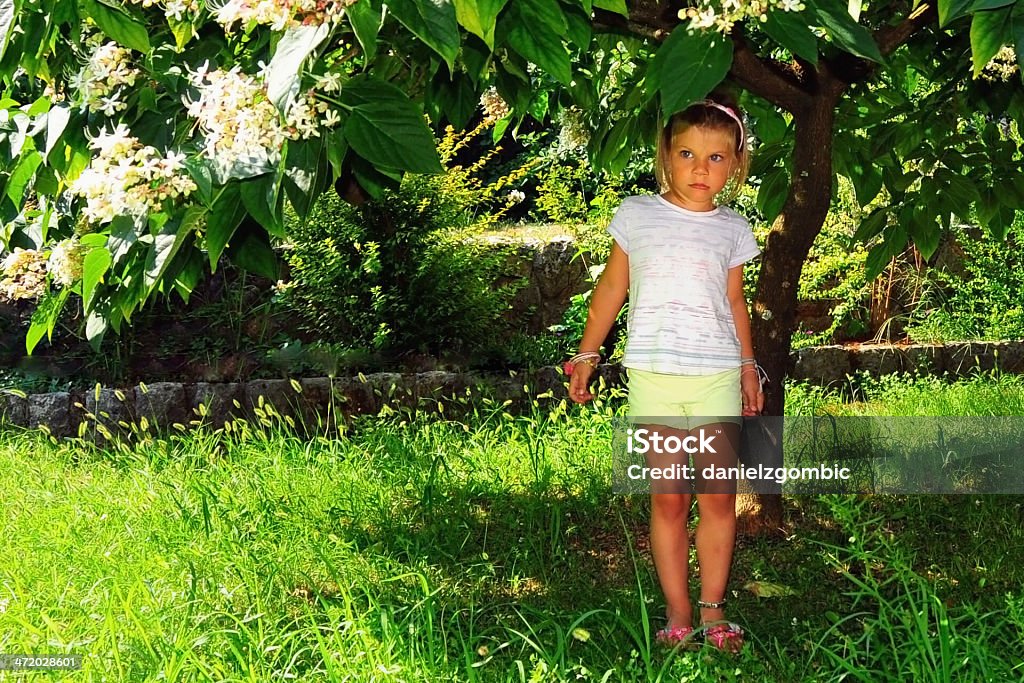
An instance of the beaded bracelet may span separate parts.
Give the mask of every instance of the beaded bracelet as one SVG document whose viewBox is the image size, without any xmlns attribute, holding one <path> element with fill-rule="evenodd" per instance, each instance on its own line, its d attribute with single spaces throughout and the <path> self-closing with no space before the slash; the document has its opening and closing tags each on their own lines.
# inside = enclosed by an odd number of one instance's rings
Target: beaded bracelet
<svg viewBox="0 0 1024 683">
<path fill-rule="evenodd" d="M 566 375 L 571 375 L 575 367 L 578 363 L 583 363 L 593 368 L 597 367 L 601 360 L 601 355 L 597 352 L 582 352 L 577 354 L 564 363 L 563 370 Z"/>
</svg>

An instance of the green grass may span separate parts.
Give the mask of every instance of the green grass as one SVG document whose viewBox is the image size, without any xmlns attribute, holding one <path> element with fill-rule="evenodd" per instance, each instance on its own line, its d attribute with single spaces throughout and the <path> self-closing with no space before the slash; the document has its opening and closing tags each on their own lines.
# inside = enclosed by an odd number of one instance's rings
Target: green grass
<svg viewBox="0 0 1024 683">
<path fill-rule="evenodd" d="M 1024 674 L 1019 644 L 1024 636 L 1024 496 L 950 497 L 821 496 L 786 499 L 788 536 L 741 541 L 735 558 L 729 614 L 749 631 L 747 648 L 737 657 L 712 651 L 670 653 L 651 645 L 652 631 L 661 623 L 662 605 L 647 546 L 647 500 L 612 495 L 609 466 L 611 399 L 580 409 L 538 399 L 531 411 L 514 417 L 501 405 L 481 404 L 458 421 L 445 413 L 358 418 L 342 438 L 301 440 L 279 426 L 236 423 L 234 430 L 171 434 L 106 449 L 11 429 L 0 435 L 4 553 L 0 568 L 0 653 L 83 653 L 85 669 L 60 677 L 72 681 L 617 681 L 1020 680 Z M 752 580 L 791 588 L 790 596 L 760 599 L 743 587 Z M 920 400 L 940 392 L 922 388 Z"/>
</svg>

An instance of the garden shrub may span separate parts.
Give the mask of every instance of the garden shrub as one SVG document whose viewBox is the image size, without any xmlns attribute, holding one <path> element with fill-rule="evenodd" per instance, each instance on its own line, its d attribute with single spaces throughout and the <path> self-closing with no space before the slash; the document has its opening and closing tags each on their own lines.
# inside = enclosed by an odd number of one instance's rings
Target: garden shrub
<svg viewBox="0 0 1024 683">
<path fill-rule="evenodd" d="M 305 331 L 351 348 L 370 348 L 391 357 L 413 352 L 450 356 L 467 356 L 512 332 L 501 318 L 521 283 L 515 280 L 500 286 L 494 286 L 507 259 L 499 248 L 467 239 L 469 226 L 488 222 L 489 217 L 474 216 L 473 209 L 482 194 L 496 191 L 494 184 L 483 188 L 469 181 L 466 169 L 456 168 L 439 175 L 407 175 L 398 189 L 358 206 L 349 205 L 331 191 L 319 200 L 307 224 L 293 223 L 286 255 L 291 277 L 282 297 L 301 317 Z"/>
<path fill-rule="evenodd" d="M 481 156 L 468 168 L 451 162 L 471 140 L 494 122 L 485 122 L 468 133 L 456 133 L 450 128 L 438 143 L 438 152 L 447 169 L 438 175 L 405 175 L 398 188 L 356 207 L 331 192 L 320 198 L 306 224 L 293 220 L 285 256 L 290 268 L 291 280 L 284 288 L 283 300 L 300 315 L 303 330 L 322 342 L 373 350 L 392 357 L 413 352 L 465 359 L 513 333 L 502 319 L 522 281 L 507 272 L 509 259 L 502 247 L 469 239 L 482 228 L 498 220 L 515 199 L 495 200 L 527 172 L 523 166 L 485 184 L 477 175 L 499 148 Z M 477 214 L 481 206 L 497 207 L 483 214 Z"/>
<path fill-rule="evenodd" d="M 932 271 L 935 286 L 911 319 L 908 331 L 915 340 L 930 341 L 1024 339 L 1024 239 L 1024 221 L 1016 220 L 1005 240 L 997 240 L 980 228 L 961 225 L 953 227 L 954 257 Z"/>
</svg>

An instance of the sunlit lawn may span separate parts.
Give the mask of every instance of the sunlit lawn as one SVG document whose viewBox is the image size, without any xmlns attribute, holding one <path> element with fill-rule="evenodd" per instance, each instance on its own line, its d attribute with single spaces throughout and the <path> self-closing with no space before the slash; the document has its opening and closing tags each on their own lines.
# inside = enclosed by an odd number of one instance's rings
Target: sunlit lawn
<svg viewBox="0 0 1024 683">
<path fill-rule="evenodd" d="M 166 436 L 119 449 L 51 441 L 38 432 L 6 430 L 0 444 L 4 550 L 0 571 L 0 653 L 82 653 L 83 671 L 33 674 L 38 680 L 185 681 L 353 680 L 358 681 L 913 680 L 1006 681 L 1024 679 L 1024 527 L 1023 496 L 824 496 L 787 499 L 787 536 L 741 541 L 732 580 L 730 616 L 748 630 L 748 645 L 738 657 L 712 651 L 669 652 L 650 643 L 663 611 L 646 541 L 647 500 L 611 493 L 609 455 L 613 400 L 567 411 L 543 401 L 518 417 L 492 404 L 454 421 L 441 414 L 359 418 L 342 438 L 300 439 L 275 426 L 239 425 L 231 433 L 204 431 Z M 955 385 L 874 386 L 864 396 L 870 409 L 901 405 L 904 414 L 969 405 L 1024 414 L 1024 382 L 985 378 Z M 791 390 L 791 405 L 820 409 L 836 396 L 800 387 Z M 743 587 L 753 581 L 775 585 L 779 597 L 759 597 Z"/>
</svg>

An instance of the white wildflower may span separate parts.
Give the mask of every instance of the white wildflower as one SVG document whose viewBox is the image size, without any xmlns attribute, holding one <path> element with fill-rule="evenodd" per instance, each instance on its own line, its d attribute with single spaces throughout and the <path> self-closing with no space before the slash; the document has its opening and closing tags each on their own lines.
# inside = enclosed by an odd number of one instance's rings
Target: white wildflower
<svg viewBox="0 0 1024 683">
<path fill-rule="evenodd" d="M 316 83 L 315 87 L 328 93 L 333 92 L 337 92 L 341 90 L 341 78 L 339 73 L 335 72 L 329 72 L 321 76 L 315 76 Z"/>
<path fill-rule="evenodd" d="M 190 75 L 191 84 L 197 89 L 199 96 L 196 100 L 184 99 L 188 115 L 196 119 L 205 137 L 203 154 L 209 159 L 222 177 L 228 176 L 235 167 L 244 166 L 270 169 L 278 163 L 282 147 L 287 135 L 281 124 L 279 112 L 267 96 L 264 87 L 251 76 L 244 73 L 237 66 L 228 71 L 223 70 L 207 71 L 204 67 Z"/>
<path fill-rule="evenodd" d="M 774 8 L 785 12 L 795 12 L 805 10 L 805 4 L 800 0 L 697 0 L 694 5 L 679 10 L 678 15 L 681 20 L 690 19 L 690 29 L 712 29 L 721 33 L 729 33 L 736 23 L 749 19 L 761 22 L 766 21 L 770 10 Z"/>
<path fill-rule="evenodd" d="M 1018 65 L 1016 59 L 1016 54 L 1014 48 L 1009 46 L 1003 46 L 984 67 L 979 77 L 989 82 L 1004 81 L 1009 81 L 1018 71 Z"/>
<path fill-rule="evenodd" d="M 129 216 L 140 222 L 152 211 L 162 209 L 164 201 L 185 196 L 198 189 L 191 177 L 182 172 L 184 156 L 174 151 L 165 158 L 155 147 L 141 145 L 138 140 L 130 135 L 126 126 L 119 124 L 113 132 L 102 131 L 90 141 L 90 147 L 98 152 L 89 165 L 70 186 L 70 192 L 85 199 L 86 203 L 81 215 L 88 221 L 95 224 L 105 224 L 120 216 Z"/>
<path fill-rule="evenodd" d="M 25 249 L 17 247 L 0 262 L 0 270 L 2 274 L 0 281 L 0 299 L 14 300 L 39 298 L 45 290 L 46 268 L 46 258 L 41 250 L 31 249 Z"/>
<path fill-rule="evenodd" d="M 108 117 L 128 107 L 119 97 L 123 88 L 133 86 L 141 72 L 130 66 L 129 51 L 113 42 L 108 42 L 97 46 L 83 67 L 71 80 L 71 87 L 79 93 L 82 103 L 82 107 L 94 112 L 102 111 Z"/>
<path fill-rule="evenodd" d="M 481 95 L 480 102 L 486 118 L 492 121 L 497 121 L 507 116 L 510 110 L 507 104 L 500 95 L 495 87 L 491 87 Z"/>
<path fill-rule="evenodd" d="M 237 22 L 246 25 L 268 25 L 274 31 L 282 31 L 286 28 L 302 24 L 309 25 L 317 25 L 340 22 L 346 8 L 356 0 L 228 0 L 222 4 L 206 3 L 213 12 L 215 20 L 229 32 Z"/>
<path fill-rule="evenodd" d="M 47 268 L 52 275 L 54 281 L 65 287 L 70 286 L 82 277 L 83 269 L 83 263 L 87 248 L 79 242 L 77 236 L 57 243 L 52 247 L 47 264 Z"/>
</svg>

